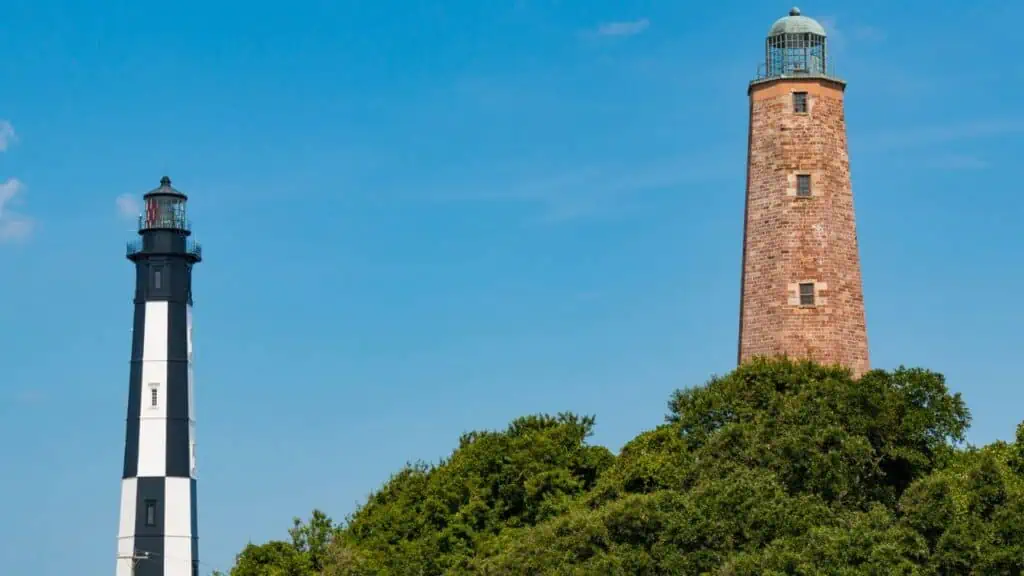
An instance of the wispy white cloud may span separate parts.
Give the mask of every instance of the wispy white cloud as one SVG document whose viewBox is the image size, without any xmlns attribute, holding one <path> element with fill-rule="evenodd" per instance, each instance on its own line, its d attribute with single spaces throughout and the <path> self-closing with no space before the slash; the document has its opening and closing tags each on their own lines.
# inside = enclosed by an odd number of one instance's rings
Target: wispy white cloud
<svg viewBox="0 0 1024 576">
<path fill-rule="evenodd" d="M 878 48 L 888 40 L 888 30 L 875 24 L 851 21 L 832 15 L 826 15 L 816 18 L 825 29 L 828 40 L 830 65 L 833 73 L 844 79 L 854 81 L 860 89 L 881 96 L 904 99 L 919 98 L 921 94 L 935 89 L 936 85 L 948 85 L 949 77 L 936 78 L 922 66 L 908 66 L 905 61 L 892 58 L 890 53 Z"/>
<path fill-rule="evenodd" d="M 541 209 L 540 220 L 550 223 L 586 218 L 614 216 L 624 203 L 639 194 L 680 190 L 685 185 L 700 182 L 707 182 L 729 176 L 736 169 L 734 163 L 725 158 L 707 157 L 677 157 L 633 165 L 596 164 L 542 174 L 509 175 L 500 178 L 488 177 L 487 182 L 499 181 L 509 183 L 498 187 L 487 185 L 452 187 L 430 197 L 436 201 L 469 202 L 499 202 L 535 205 Z"/>
<path fill-rule="evenodd" d="M 970 153 L 951 151 L 956 148 L 962 149 L 967 142 L 998 138 L 1020 138 L 1024 133 L 1024 118 L 1011 118 L 981 119 L 960 122 L 887 129 L 850 139 L 866 153 L 901 154 L 913 152 L 920 162 L 932 169 L 947 171 L 985 170 L 992 167 L 992 163 L 986 158 Z"/>
<path fill-rule="evenodd" d="M 0 152 L 6 151 L 10 145 L 16 142 L 17 136 L 12 124 L 6 120 L 0 120 Z"/>
<path fill-rule="evenodd" d="M 883 29 L 870 25 L 859 25 L 852 28 L 852 36 L 859 40 L 875 43 L 884 41 L 887 37 L 887 33 Z"/>
<path fill-rule="evenodd" d="M 620 21 L 603 23 L 597 28 L 596 33 L 599 36 L 607 36 L 626 37 L 641 34 L 649 28 L 651 22 L 646 17 L 641 19 L 630 21 Z"/>
<path fill-rule="evenodd" d="M 863 141 L 872 151 L 883 151 L 928 146 L 937 144 L 997 137 L 1024 133 L 1024 118 L 997 118 L 995 119 L 981 119 L 954 123 L 891 129 L 866 135 Z"/>
<path fill-rule="evenodd" d="M 0 184 L 0 242 L 23 240 L 30 236 L 34 227 L 34 222 L 29 218 L 11 210 L 10 206 L 16 201 L 16 197 L 23 191 L 24 185 L 16 178 L 11 178 Z"/>
<path fill-rule="evenodd" d="M 132 219 L 138 216 L 141 212 L 142 208 L 140 200 L 134 195 L 126 193 L 119 196 L 115 199 L 116 208 L 119 216 L 126 219 Z"/>
<path fill-rule="evenodd" d="M 838 17 L 827 15 L 816 18 L 826 31 L 828 48 L 831 55 L 835 55 L 842 51 L 845 46 L 846 37 L 845 30 L 839 27 L 838 22 Z"/>
<path fill-rule="evenodd" d="M 33 405 L 41 403 L 46 399 L 46 395 L 43 390 L 36 388 L 28 388 L 22 390 L 15 395 L 15 400 L 18 404 L 25 405 Z"/>
<path fill-rule="evenodd" d="M 24 186 L 21 181 L 15 178 L 9 178 L 0 184 L 0 242 L 23 240 L 30 236 L 35 223 L 29 218 L 11 210 L 11 206 L 19 200 L 18 196 L 22 193 Z M 0 152 L 6 152 L 9 146 L 17 141 L 17 135 L 11 123 L 6 120 L 0 120 Z"/>
<path fill-rule="evenodd" d="M 840 26 L 838 17 L 831 15 L 826 15 L 816 18 L 825 29 L 830 53 L 834 56 L 844 56 L 848 50 L 854 44 L 868 45 L 882 43 L 887 37 L 886 31 L 879 27 L 867 24 L 853 24 Z"/>
<path fill-rule="evenodd" d="M 937 157 L 930 163 L 934 168 L 942 170 L 983 170 L 991 167 L 991 163 L 987 160 L 977 156 L 966 154 L 950 154 Z"/>
</svg>

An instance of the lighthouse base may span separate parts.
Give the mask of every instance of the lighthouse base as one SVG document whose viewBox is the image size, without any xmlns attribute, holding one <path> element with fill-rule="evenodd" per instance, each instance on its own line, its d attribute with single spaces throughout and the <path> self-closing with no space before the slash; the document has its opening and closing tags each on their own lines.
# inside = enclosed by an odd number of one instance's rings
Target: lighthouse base
<svg viewBox="0 0 1024 576">
<path fill-rule="evenodd" d="M 116 576 L 198 576 L 198 557 L 196 480 L 188 477 L 141 477 L 123 479 L 122 484 L 120 525 Z"/>
</svg>

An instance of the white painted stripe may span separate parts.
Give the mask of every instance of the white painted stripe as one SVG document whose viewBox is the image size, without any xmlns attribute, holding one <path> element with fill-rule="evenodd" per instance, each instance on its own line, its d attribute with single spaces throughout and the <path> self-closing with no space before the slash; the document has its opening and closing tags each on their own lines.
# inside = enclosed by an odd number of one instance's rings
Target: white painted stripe
<svg viewBox="0 0 1024 576">
<path fill-rule="evenodd" d="M 169 537 L 182 537 L 187 539 L 191 537 L 191 482 L 189 478 L 169 477 L 164 480 L 165 492 L 165 513 L 164 534 Z"/>
<path fill-rule="evenodd" d="M 140 415 L 142 419 L 152 418 L 165 419 L 167 415 L 166 409 L 167 405 L 167 385 L 168 363 L 164 361 L 143 361 L 142 368 Z M 156 405 L 153 404 L 153 389 L 156 389 Z"/>
<path fill-rule="evenodd" d="M 141 389 L 138 466 L 137 477 L 153 477 L 164 476 L 166 472 L 166 413 L 168 338 L 168 301 L 151 301 L 146 303 L 143 348 Z M 157 406 L 152 406 L 152 390 L 155 386 L 157 390 Z"/>
<path fill-rule="evenodd" d="M 190 421 L 195 421 L 193 381 L 194 383 L 193 370 L 193 340 L 192 307 L 186 304 L 187 351 L 188 369 L 188 417 Z"/>
<path fill-rule="evenodd" d="M 133 555 L 133 539 L 126 539 L 119 542 L 129 542 L 127 550 L 122 552 L 121 547 L 123 544 L 119 543 L 119 551 L 116 566 L 116 576 L 135 576 L 135 572 L 133 568 L 132 553 Z"/>
<path fill-rule="evenodd" d="M 193 330 L 192 309 L 191 305 L 186 305 L 187 337 L 188 367 L 188 407 L 189 429 L 190 455 L 190 477 L 195 479 L 197 474 L 196 451 L 195 420 L 194 401 L 194 378 L 192 358 L 193 356 Z"/>
<path fill-rule="evenodd" d="M 150 301 L 146 303 L 143 350 L 143 361 L 166 361 L 168 356 L 168 301 Z"/>
<path fill-rule="evenodd" d="M 191 537 L 171 537 L 169 536 L 164 538 L 164 576 L 192 576 Z"/>
<path fill-rule="evenodd" d="M 137 482 L 135 478 L 127 478 L 122 480 L 120 512 L 120 520 L 117 551 L 116 576 L 134 576 L 130 559 L 134 552 L 134 534 L 136 518 Z"/>
<path fill-rule="evenodd" d="M 192 326 L 192 306 L 187 304 L 186 305 L 186 316 L 187 338 L 187 353 L 189 361 L 191 362 L 193 351 Z"/>
<path fill-rule="evenodd" d="M 168 320 L 169 314 L 167 302 L 146 302 L 146 308 L 143 346 L 140 418 L 166 418 L 166 414 L 168 335 Z M 158 391 L 157 406 L 153 407 L 151 391 L 154 386 Z"/>
<path fill-rule="evenodd" d="M 197 478 L 197 466 L 196 451 L 195 428 L 194 422 L 190 422 L 189 427 L 190 457 L 190 478 Z"/>
<path fill-rule="evenodd" d="M 152 418 L 140 420 L 139 456 L 137 477 L 161 477 L 166 475 L 166 436 L 167 430 L 166 419 L 159 419 Z"/>
<path fill-rule="evenodd" d="M 130 547 L 132 538 L 134 534 L 136 519 L 137 483 L 136 478 L 124 478 L 122 482 L 120 510 L 120 522 L 118 536 L 121 541 L 128 540 Z"/>
</svg>

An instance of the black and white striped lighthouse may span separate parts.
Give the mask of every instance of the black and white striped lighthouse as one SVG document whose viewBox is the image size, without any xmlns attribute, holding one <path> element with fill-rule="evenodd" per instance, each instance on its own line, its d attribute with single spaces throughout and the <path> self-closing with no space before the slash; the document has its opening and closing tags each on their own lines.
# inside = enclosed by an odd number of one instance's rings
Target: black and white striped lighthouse
<svg viewBox="0 0 1024 576">
<path fill-rule="evenodd" d="M 159 187 L 144 195 L 144 213 L 139 217 L 138 238 L 128 243 L 127 256 L 136 266 L 133 331 L 118 544 L 117 576 L 198 576 L 198 546 L 195 445 L 192 364 L 192 267 L 201 260 L 201 248 L 192 238 L 186 210 L 187 196 L 172 187 L 170 179 L 164 176 Z"/>
</svg>

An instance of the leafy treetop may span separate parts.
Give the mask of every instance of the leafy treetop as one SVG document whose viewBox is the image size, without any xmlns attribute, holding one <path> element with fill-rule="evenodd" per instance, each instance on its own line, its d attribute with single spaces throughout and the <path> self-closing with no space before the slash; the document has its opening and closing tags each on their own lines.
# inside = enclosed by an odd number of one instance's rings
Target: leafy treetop
<svg viewBox="0 0 1024 576">
<path fill-rule="evenodd" d="M 245 547 L 230 576 L 519 575 L 856 575 L 1020 574 L 1024 568 L 1024 422 L 1018 429 L 1016 441 L 978 448 L 962 446 L 971 415 L 959 395 L 950 394 L 941 375 L 921 369 L 875 370 L 856 380 L 844 369 L 782 359 L 753 361 L 722 377 L 672 394 L 665 422 L 630 441 L 618 455 L 587 443 L 595 419 L 568 414 L 519 418 L 503 430 L 464 434 L 453 454 L 436 465 L 412 464 L 396 474 L 346 521 L 337 525 L 317 510 L 308 522 L 295 520 L 290 539 Z"/>
</svg>

